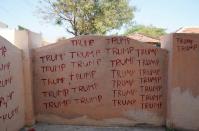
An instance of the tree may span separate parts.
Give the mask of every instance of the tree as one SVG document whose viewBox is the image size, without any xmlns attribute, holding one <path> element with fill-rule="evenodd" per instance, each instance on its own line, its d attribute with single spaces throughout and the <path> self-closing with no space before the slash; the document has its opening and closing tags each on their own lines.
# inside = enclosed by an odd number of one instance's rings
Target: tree
<svg viewBox="0 0 199 131">
<path fill-rule="evenodd" d="M 129 35 L 131 34 L 138 33 L 151 37 L 155 38 L 159 38 L 161 36 L 166 34 L 166 30 L 165 32 L 166 29 L 156 27 L 151 25 L 149 26 L 140 25 L 136 25 L 134 26 L 133 26 L 125 32 L 125 35 Z"/>
<path fill-rule="evenodd" d="M 95 34 L 104 34 L 109 31 L 113 29 L 117 29 L 126 24 L 130 23 L 134 16 L 133 12 L 135 11 L 135 8 L 130 6 L 128 0 L 42 0 L 44 1 L 40 1 L 42 6 L 40 6 L 39 11 L 42 15 L 44 19 L 45 20 L 49 20 L 54 22 L 59 25 L 63 25 L 65 27 L 66 31 L 76 36 L 78 35 Z"/>
</svg>

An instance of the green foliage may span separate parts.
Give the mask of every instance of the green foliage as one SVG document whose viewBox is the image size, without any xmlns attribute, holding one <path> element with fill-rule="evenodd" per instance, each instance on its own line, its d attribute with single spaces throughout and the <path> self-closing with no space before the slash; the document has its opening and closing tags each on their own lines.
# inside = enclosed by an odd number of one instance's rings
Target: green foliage
<svg viewBox="0 0 199 131">
<path fill-rule="evenodd" d="M 28 29 L 22 26 L 18 25 L 18 29 L 21 30 L 28 30 Z"/>
<path fill-rule="evenodd" d="M 125 32 L 125 35 L 129 35 L 131 34 L 138 33 L 151 37 L 155 38 L 159 38 L 161 36 L 166 34 L 166 33 L 165 29 L 156 27 L 151 25 L 149 26 L 140 25 L 136 25 L 132 27 Z"/>
<path fill-rule="evenodd" d="M 133 13 L 136 9 L 134 7 L 130 7 L 129 4 L 128 0 L 43 0 L 45 1 L 40 1 L 42 6 L 41 6 L 39 11 L 42 15 L 45 20 L 49 20 L 59 25 L 63 25 L 69 33 L 70 33 L 76 36 L 78 35 L 93 34 L 104 34 L 109 31 L 113 29 L 117 29 L 126 24 L 130 23 L 134 16 Z"/>
<path fill-rule="evenodd" d="M 166 127 L 166 131 L 177 131 L 175 129 Z"/>
</svg>

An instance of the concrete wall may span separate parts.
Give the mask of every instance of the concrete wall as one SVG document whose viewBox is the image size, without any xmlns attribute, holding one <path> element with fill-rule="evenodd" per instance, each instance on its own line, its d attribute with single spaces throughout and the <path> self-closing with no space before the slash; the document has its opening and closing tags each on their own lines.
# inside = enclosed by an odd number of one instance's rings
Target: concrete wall
<svg viewBox="0 0 199 131">
<path fill-rule="evenodd" d="M 198 131 L 199 129 L 199 68 L 198 70 L 199 64 L 199 34 L 181 34 L 175 33 L 177 34 L 172 34 L 165 37 L 162 42 L 162 48 L 169 50 L 169 63 L 168 86 L 168 97 L 167 102 L 168 100 L 167 111 L 167 124 L 169 127 L 183 129 L 194 130 Z"/>
<path fill-rule="evenodd" d="M 46 122 L 64 124 L 91 125 L 97 125 L 106 126 L 113 125 L 130 126 L 138 124 L 149 124 L 157 126 L 164 125 L 165 123 L 166 100 L 167 74 L 167 52 L 159 48 L 150 45 L 144 44 L 129 38 L 125 37 L 82 36 L 59 42 L 55 44 L 36 49 L 34 51 L 34 96 L 36 116 L 36 120 Z"/>
<path fill-rule="evenodd" d="M 35 122 L 33 106 L 33 85 L 32 81 L 33 81 L 32 75 L 33 77 L 32 70 L 32 56 L 31 52 L 32 44 L 30 40 L 29 33 L 29 32 L 24 30 L 22 31 L 16 31 L 15 36 L 15 44 L 19 46 L 23 51 L 23 73 L 24 77 L 26 80 L 24 81 L 25 91 L 25 115 L 26 125 L 33 125 Z"/>
<path fill-rule="evenodd" d="M 24 41 L 22 45 L 22 43 L 16 43 L 16 37 L 19 38 L 19 37 L 22 38 L 22 42 L 23 40 L 27 42 L 29 42 L 25 44 L 30 46 L 29 47 L 30 49 L 35 48 L 41 47 L 45 45 L 42 41 L 42 37 L 41 34 L 40 34 L 33 32 L 32 32 L 28 30 L 20 30 L 5 28 L 0 28 L 0 35 L 10 42 L 14 45 L 21 49 L 23 49 L 25 45 L 23 45 L 24 43 Z M 24 35 L 25 34 L 27 35 Z"/>
<path fill-rule="evenodd" d="M 42 42 L 40 35 L 34 33 L 26 30 L 21 31 L 15 30 L 8 30 L 3 34 L 10 42 L 0 37 L 0 91 L 0 121 L 0 127 L 4 130 L 8 131 L 16 130 L 23 126 L 25 121 L 27 125 L 32 125 L 36 120 L 44 122 L 63 124 L 89 125 L 106 126 L 114 125 L 131 126 L 138 124 L 149 124 L 155 126 L 165 125 L 167 119 L 167 126 L 173 128 L 193 130 L 199 130 L 199 119 L 198 115 L 199 107 L 199 87 L 199 69 L 199 34 L 172 34 L 164 37 L 162 44 L 162 49 L 146 44 L 141 43 L 127 37 L 113 36 L 108 37 L 96 36 L 83 36 L 61 41 L 52 45 L 40 47 Z M 23 53 L 17 48 L 10 43 L 11 41 L 23 50 Z"/>
<path fill-rule="evenodd" d="M 24 120 L 25 116 L 24 115 L 24 92 L 23 73 L 22 54 L 21 50 L 20 50 L 14 46 L 9 42 L 3 38 L 1 36 L 0 38 L 0 130 L 3 131 L 16 131 L 23 127 L 24 125 Z"/>
<path fill-rule="evenodd" d="M 24 82 L 25 90 L 25 107 L 26 125 L 30 125 L 34 124 L 35 121 L 34 116 L 33 105 L 33 101 L 32 94 L 33 96 L 32 85 L 32 67 L 32 57 L 31 52 L 33 48 L 41 47 L 43 45 L 42 43 L 42 39 L 41 34 L 35 33 L 28 30 L 17 30 L 11 29 L 5 28 L 7 29 L 0 29 L 0 34 L 14 45 L 21 49 L 23 52 L 23 74 L 26 79 Z"/>
<path fill-rule="evenodd" d="M 11 43 L 18 47 L 18 46 L 14 44 L 15 38 L 15 30 L 13 29 L 4 28 L 0 28 L 0 35 L 10 42 Z"/>
</svg>

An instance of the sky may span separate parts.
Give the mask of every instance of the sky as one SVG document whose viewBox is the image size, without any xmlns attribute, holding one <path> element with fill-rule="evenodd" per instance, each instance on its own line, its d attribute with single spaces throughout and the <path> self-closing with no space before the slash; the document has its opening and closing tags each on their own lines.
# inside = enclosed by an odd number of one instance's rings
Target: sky
<svg viewBox="0 0 199 131">
<path fill-rule="evenodd" d="M 188 26 L 199 26 L 199 0 L 131 0 L 130 5 L 132 6 L 136 6 L 137 10 L 134 14 L 136 15 L 133 20 L 138 24 L 151 25 L 163 28 L 165 28 L 168 33 L 175 31 L 181 27 Z M 57 38 L 64 37 L 72 37 L 72 35 L 68 34 L 63 28 L 52 23 L 48 23 L 42 20 L 42 18 L 38 15 L 37 8 L 39 5 L 39 0 L 0 0 L 0 21 L 7 24 L 11 28 L 15 28 L 19 25 L 29 29 L 34 32 L 41 33 L 45 41 L 54 42 Z M 119 31 L 118 30 L 118 34 L 123 34 L 123 30 Z"/>
</svg>

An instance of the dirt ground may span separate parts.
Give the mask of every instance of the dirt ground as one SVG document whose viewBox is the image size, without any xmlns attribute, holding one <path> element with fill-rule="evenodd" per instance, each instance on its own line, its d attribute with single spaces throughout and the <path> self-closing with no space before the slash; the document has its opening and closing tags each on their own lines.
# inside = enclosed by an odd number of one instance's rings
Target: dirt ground
<svg viewBox="0 0 199 131">
<path fill-rule="evenodd" d="M 32 127 L 27 127 L 22 129 L 21 131 L 165 131 L 165 128 L 163 127 L 101 127 L 85 126 L 79 126 L 63 125 L 53 125 L 42 123 L 38 123 Z"/>
</svg>

